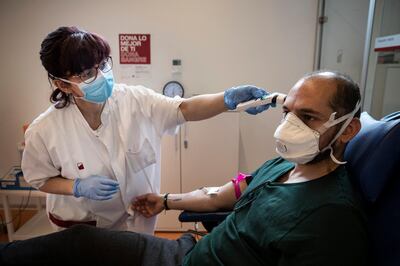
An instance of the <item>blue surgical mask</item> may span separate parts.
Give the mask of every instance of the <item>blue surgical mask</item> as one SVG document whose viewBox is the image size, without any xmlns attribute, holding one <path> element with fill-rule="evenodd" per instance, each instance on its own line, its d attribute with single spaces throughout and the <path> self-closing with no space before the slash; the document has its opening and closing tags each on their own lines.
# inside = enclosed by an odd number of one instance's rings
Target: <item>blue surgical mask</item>
<svg viewBox="0 0 400 266">
<path fill-rule="evenodd" d="M 112 71 L 111 70 L 105 73 L 100 70 L 97 79 L 91 83 L 87 84 L 83 82 L 79 83 L 78 86 L 84 94 L 83 99 L 89 102 L 98 103 L 102 103 L 106 101 L 112 94 L 114 84 L 114 80 Z"/>
</svg>

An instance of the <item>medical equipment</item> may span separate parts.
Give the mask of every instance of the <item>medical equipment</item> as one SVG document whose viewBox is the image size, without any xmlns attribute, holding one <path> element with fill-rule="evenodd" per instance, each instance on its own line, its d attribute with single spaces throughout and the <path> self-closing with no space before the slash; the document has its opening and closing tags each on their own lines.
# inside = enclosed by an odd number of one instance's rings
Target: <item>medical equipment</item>
<svg viewBox="0 0 400 266">
<path fill-rule="evenodd" d="M 220 187 L 204 187 L 200 189 L 206 194 L 209 195 L 217 195 L 220 189 Z"/>
<path fill-rule="evenodd" d="M 14 166 L 2 177 L 0 179 L 0 189 L 23 190 L 29 190 L 33 189 L 25 180 L 20 166 Z"/>
<path fill-rule="evenodd" d="M 261 98 L 269 93 L 266 92 L 266 91 L 260 88 L 250 85 L 240 85 L 242 86 L 233 87 L 224 91 L 224 103 L 228 110 L 232 110 L 236 109 L 239 104 L 249 100 Z M 249 111 L 254 115 L 267 109 L 268 108 L 251 108 L 253 109 L 247 111 L 249 112 Z"/>
<path fill-rule="evenodd" d="M 238 104 L 236 109 L 233 111 L 237 111 L 239 112 L 245 110 L 249 108 L 267 104 L 274 104 L 278 103 L 279 104 L 283 104 L 286 98 L 286 94 L 276 93 L 272 93 L 267 95 L 266 95 L 261 98 L 253 100 Z"/>
</svg>

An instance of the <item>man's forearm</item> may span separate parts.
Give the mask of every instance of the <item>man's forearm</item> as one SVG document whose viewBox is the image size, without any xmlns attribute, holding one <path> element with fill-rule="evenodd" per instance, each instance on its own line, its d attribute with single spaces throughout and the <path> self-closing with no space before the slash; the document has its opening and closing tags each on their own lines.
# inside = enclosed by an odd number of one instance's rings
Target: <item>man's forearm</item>
<svg viewBox="0 0 400 266">
<path fill-rule="evenodd" d="M 227 110 L 224 103 L 224 93 L 201 95 L 186 99 L 181 103 L 180 108 L 183 115 L 186 121 L 196 121 L 206 119 L 214 116 L 218 114 Z"/>
<path fill-rule="evenodd" d="M 231 182 L 230 182 L 220 187 L 218 187 L 218 191 L 212 194 L 207 194 L 207 188 L 199 189 L 188 193 L 178 194 L 169 194 L 167 204 L 170 209 L 185 210 L 201 212 L 208 212 L 220 210 L 231 210 L 237 200 L 234 193 L 233 186 Z M 243 182 L 245 184 L 241 184 L 241 188 L 244 190 L 247 185 Z"/>
<path fill-rule="evenodd" d="M 209 188 L 202 188 L 191 192 L 179 194 L 161 194 L 149 193 L 138 196 L 132 201 L 131 210 L 139 212 L 146 217 L 151 217 L 158 214 L 165 209 L 181 210 L 185 210 L 199 212 L 211 212 L 219 210 L 232 210 L 237 200 L 237 194 L 235 188 L 238 184 L 240 188 L 236 187 L 236 188 L 243 192 L 247 186 L 244 178 L 238 183 L 240 184 L 229 182 L 222 186 Z"/>
<path fill-rule="evenodd" d="M 182 194 L 169 194 L 167 204 L 170 209 L 183 210 L 203 212 L 212 211 L 217 211 L 218 207 L 212 197 L 216 196 L 207 195 L 201 190 L 196 190 L 191 192 Z"/>
</svg>

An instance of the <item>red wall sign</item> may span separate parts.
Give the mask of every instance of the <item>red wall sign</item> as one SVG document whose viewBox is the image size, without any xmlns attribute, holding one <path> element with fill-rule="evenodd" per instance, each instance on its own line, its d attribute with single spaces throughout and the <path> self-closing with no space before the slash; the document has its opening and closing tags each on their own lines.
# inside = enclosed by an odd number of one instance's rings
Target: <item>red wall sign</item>
<svg viewBox="0 0 400 266">
<path fill-rule="evenodd" d="M 150 51 L 150 34 L 119 34 L 119 42 L 120 60 L 120 64 L 151 64 Z"/>
</svg>

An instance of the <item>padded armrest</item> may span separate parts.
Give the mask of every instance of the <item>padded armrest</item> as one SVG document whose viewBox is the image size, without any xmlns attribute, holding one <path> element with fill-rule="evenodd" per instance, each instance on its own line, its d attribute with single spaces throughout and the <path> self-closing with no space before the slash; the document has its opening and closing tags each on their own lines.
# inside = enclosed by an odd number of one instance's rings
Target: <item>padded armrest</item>
<svg viewBox="0 0 400 266">
<path fill-rule="evenodd" d="M 231 212 L 227 211 L 221 212 L 198 212 L 182 211 L 178 218 L 180 222 L 201 222 L 205 228 L 208 232 L 211 232 L 211 230 L 225 219 Z"/>
<path fill-rule="evenodd" d="M 180 222 L 217 222 L 223 221 L 231 212 L 197 212 L 183 211 L 179 216 L 179 218 L 178 218 Z"/>
</svg>

